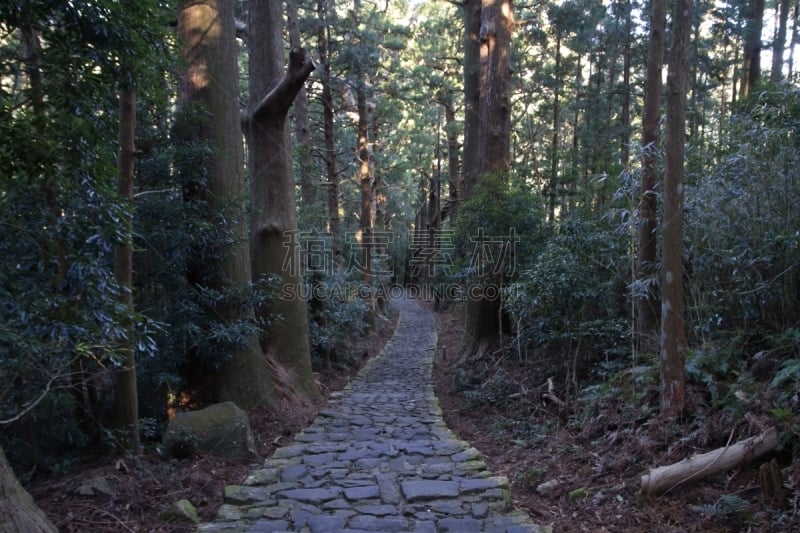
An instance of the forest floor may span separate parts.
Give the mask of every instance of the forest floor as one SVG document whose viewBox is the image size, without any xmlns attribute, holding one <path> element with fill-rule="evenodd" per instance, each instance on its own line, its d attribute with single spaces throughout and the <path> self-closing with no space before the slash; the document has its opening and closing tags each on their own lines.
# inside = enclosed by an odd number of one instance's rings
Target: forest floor
<svg viewBox="0 0 800 533">
<path fill-rule="evenodd" d="M 505 357 L 496 353 L 455 365 L 452 358 L 459 353 L 463 330 L 463 315 L 458 307 L 437 312 L 438 347 L 434 374 L 436 390 L 447 423 L 458 435 L 478 448 L 492 471 L 511 480 L 514 505 L 527 511 L 538 524 L 551 525 L 556 532 L 646 531 L 650 533 L 674 532 L 800 531 L 800 464 L 779 456 L 786 492 L 780 501 L 764 501 L 757 463 L 694 483 L 687 483 L 661 497 L 646 500 L 639 498 L 640 477 L 651 467 L 671 464 L 691 455 L 726 445 L 736 429 L 751 433 L 767 421 L 759 409 L 733 417 L 709 413 L 678 424 L 665 424 L 653 415 L 657 389 L 639 405 L 631 405 L 622 399 L 599 394 L 592 406 L 573 407 L 569 397 L 564 409 L 541 400 L 549 377 L 559 376 L 560 361 L 544 358 L 520 361 L 510 349 Z M 191 526 L 166 524 L 157 519 L 161 509 L 185 497 L 196 506 L 202 521 L 212 520 L 221 503 L 225 485 L 240 483 L 253 466 L 206 456 L 179 460 L 162 457 L 151 445 L 150 452 L 139 458 L 109 458 L 60 478 L 28 487 L 36 500 L 63 532 L 150 532 L 181 533 L 194 530 Z M 266 458 L 312 421 L 331 393 L 344 387 L 363 362 L 379 353 L 392 334 L 397 313 L 380 325 L 377 335 L 360 339 L 351 349 L 359 355 L 358 364 L 348 369 L 326 370 L 319 375 L 324 398 L 310 407 L 287 406 L 279 412 L 253 412 L 249 417 L 260 455 Z M 114 494 L 81 497 L 75 489 L 98 477 L 106 480 Z M 703 392 L 690 390 L 690 397 Z"/>
<path fill-rule="evenodd" d="M 784 495 L 771 501 L 764 501 L 759 476 L 759 461 L 694 483 L 686 483 L 658 498 L 640 499 L 641 476 L 651 468 L 671 464 L 693 455 L 727 445 L 736 429 L 757 434 L 759 425 L 767 422 L 756 406 L 740 416 L 713 415 L 708 412 L 679 424 L 661 422 L 656 415 L 657 389 L 653 389 L 648 405 L 627 405 L 619 398 L 598 396 L 593 405 L 576 408 L 549 404 L 541 398 L 548 392 L 547 377 L 563 374 L 564 358 L 520 361 L 512 347 L 504 358 L 497 353 L 454 364 L 454 355 L 460 352 L 464 318 L 459 308 L 437 312 L 438 346 L 434 374 L 436 391 L 448 426 L 481 451 L 492 471 L 510 478 L 514 505 L 527 511 L 538 524 L 551 525 L 556 532 L 681 532 L 800 531 L 800 461 L 778 456 L 783 475 Z M 689 390 L 695 397 L 703 391 Z"/>
<path fill-rule="evenodd" d="M 165 506 L 186 498 L 195 506 L 202 521 L 211 521 L 222 503 L 224 486 L 240 483 L 253 469 L 254 465 L 210 456 L 197 456 L 179 460 L 166 457 L 158 453 L 152 442 L 145 454 L 137 458 L 108 457 L 59 479 L 38 483 L 28 488 L 35 500 L 62 532 L 88 533 L 133 532 L 182 533 L 195 530 L 193 526 L 163 523 L 158 517 Z M 323 397 L 310 405 L 285 405 L 280 411 L 254 410 L 249 413 L 250 423 L 260 457 L 269 457 L 277 448 L 290 443 L 294 435 L 309 425 L 332 392 L 342 389 L 368 359 L 379 354 L 393 333 L 399 314 L 392 312 L 389 318 L 380 321 L 375 334 L 359 338 L 348 348 L 353 364 L 347 367 L 322 369 L 317 377 Z M 78 488 L 100 479 L 106 481 L 112 493 L 104 494 L 96 489 L 94 497 L 78 494 Z"/>
</svg>

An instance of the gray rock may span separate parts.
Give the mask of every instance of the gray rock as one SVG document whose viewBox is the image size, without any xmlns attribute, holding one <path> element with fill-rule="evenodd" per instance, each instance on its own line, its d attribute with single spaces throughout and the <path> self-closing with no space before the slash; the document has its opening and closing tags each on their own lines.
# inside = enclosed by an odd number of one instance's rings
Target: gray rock
<svg viewBox="0 0 800 533">
<path fill-rule="evenodd" d="M 92 497 L 102 495 L 110 497 L 115 497 L 115 492 L 112 488 L 107 480 L 103 477 L 99 476 L 100 477 L 94 477 L 83 481 L 75 490 L 78 495 Z"/>
<path fill-rule="evenodd" d="M 168 454 L 175 456 L 186 456 L 196 452 L 210 454 L 220 457 L 250 461 L 259 460 L 247 414 L 231 401 L 213 405 L 201 410 L 182 413 L 178 413 L 170 422 L 162 440 L 163 445 Z"/>
<path fill-rule="evenodd" d="M 196 524 L 200 522 L 196 509 L 189 500 L 183 499 L 165 507 L 159 515 L 159 520 L 166 522 L 191 523 Z"/>
<path fill-rule="evenodd" d="M 341 495 L 341 489 L 337 488 L 326 488 L 304 489 L 299 488 L 286 490 L 278 493 L 279 497 L 317 505 L 336 498 Z"/>
<path fill-rule="evenodd" d="M 379 496 L 380 492 L 378 485 L 368 485 L 364 486 L 349 487 L 344 489 L 344 493 L 347 500 L 352 501 L 363 500 L 372 498 L 376 498 Z"/>
<path fill-rule="evenodd" d="M 409 481 L 401 483 L 401 490 L 403 495 L 408 502 L 454 497 L 458 496 L 459 492 L 459 483 L 454 481 L 433 481 L 426 480 L 422 481 Z"/>
</svg>

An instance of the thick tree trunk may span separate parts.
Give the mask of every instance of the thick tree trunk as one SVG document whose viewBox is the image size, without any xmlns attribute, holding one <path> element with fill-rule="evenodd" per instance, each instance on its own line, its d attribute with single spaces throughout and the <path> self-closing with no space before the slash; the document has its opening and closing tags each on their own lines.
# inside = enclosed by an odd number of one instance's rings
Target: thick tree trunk
<svg viewBox="0 0 800 533">
<path fill-rule="evenodd" d="M 763 26 L 763 19 L 765 4 L 765 0 L 750 0 L 746 15 L 747 21 L 744 48 L 744 75 L 741 93 L 741 98 L 747 98 L 758 83 L 761 75 L 761 69 L 760 56 L 762 44 L 761 37 Z"/>
<path fill-rule="evenodd" d="M 656 274 L 657 248 L 656 230 L 657 224 L 657 198 L 656 187 L 658 180 L 656 164 L 658 160 L 659 140 L 659 120 L 661 112 L 661 100 L 662 88 L 661 73 L 663 65 L 666 24 L 666 0 L 652 0 L 644 101 L 642 124 L 642 168 L 641 197 L 638 209 L 639 220 L 638 235 L 638 252 L 635 277 L 645 288 L 645 292 L 636 301 L 637 306 L 636 329 L 638 343 L 642 346 L 646 344 L 648 339 L 655 339 L 658 325 L 658 299 L 655 284 L 650 282 Z"/>
<path fill-rule="evenodd" d="M 507 183 L 510 167 L 510 128 L 511 36 L 514 22 L 512 2 L 508 0 L 497 2 L 493 0 L 484 0 L 481 7 L 480 46 L 479 110 L 478 148 L 479 166 L 479 179 L 483 182 L 500 185 Z M 465 310 L 466 320 L 463 345 L 466 353 L 474 353 L 481 349 L 482 345 L 496 342 L 501 327 L 500 318 L 501 299 L 497 297 L 487 297 L 489 293 L 476 287 L 471 287 Z M 477 284 L 484 284 L 487 280 L 477 280 Z M 491 291 L 494 296 L 498 296 L 495 291 Z"/>
<path fill-rule="evenodd" d="M 667 83 L 666 163 L 664 184 L 663 261 L 661 280 L 662 296 L 661 363 L 660 368 L 660 411 L 667 416 L 680 415 L 685 407 L 685 360 L 686 342 L 683 285 L 683 245 L 682 241 L 683 215 L 685 132 L 685 114 L 688 68 L 688 48 L 692 25 L 692 0 L 677 0 L 672 19 L 672 44 Z"/>
<path fill-rule="evenodd" d="M 2 449 L 0 449 L 0 532 L 5 533 L 35 532 L 40 533 L 57 533 L 57 529 L 47 516 L 44 511 L 37 507 L 31 496 L 20 484 L 10 466 Z"/>
<path fill-rule="evenodd" d="M 132 324 L 126 324 L 127 333 L 127 341 L 120 349 L 124 355 L 124 362 L 121 368 L 116 369 L 114 380 L 114 409 L 116 426 L 129 432 L 131 451 L 138 454 L 140 447 L 138 425 L 138 402 L 135 345 Z M 118 183 L 117 192 L 132 211 L 133 203 L 136 119 L 136 93 L 132 87 L 121 87 L 119 91 L 119 130 Z M 128 215 L 121 223 L 125 242 L 115 247 L 114 268 L 116 280 L 123 288 L 119 296 L 120 302 L 129 312 L 133 312 L 133 249 L 132 238 L 133 226 L 132 215 Z"/>
<path fill-rule="evenodd" d="M 232 2 L 213 0 L 185 0 L 179 13 L 178 30 L 183 42 L 183 55 L 187 64 L 187 75 L 182 86 L 181 102 L 200 106 L 203 119 L 190 131 L 181 132 L 191 138 L 206 140 L 211 146 L 214 154 L 207 163 L 207 187 L 198 194 L 207 199 L 211 210 L 218 212 L 229 210 L 247 195 L 243 172 L 244 162 L 239 101 L 237 49 L 235 38 L 234 6 Z M 232 401 L 244 409 L 260 405 L 275 405 L 274 379 L 255 335 L 244 343 L 212 378 L 213 386 L 211 401 Z M 201 265 L 203 282 L 219 287 L 225 282 L 245 289 L 252 281 L 247 219 L 240 206 L 237 210 L 226 217 L 232 225 L 237 239 L 225 249 L 221 263 Z M 241 301 L 226 303 L 212 310 L 226 322 L 255 319 L 253 312 Z"/>
<path fill-rule="evenodd" d="M 463 80 L 465 97 L 464 104 L 464 143 L 462 168 L 464 184 L 464 194 L 466 198 L 477 183 L 479 178 L 478 139 L 479 119 L 480 56 L 481 46 L 480 38 L 481 24 L 481 0 L 465 0 L 462 5 L 465 32 L 464 37 L 464 49 Z"/>
<path fill-rule="evenodd" d="M 288 112 L 297 94 L 315 67 L 303 50 L 292 50 L 287 71 L 284 76 L 281 2 L 255 2 L 250 5 L 250 28 L 260 28 L 262 38 L 250 44 L 250 106 L 246 121 L 249 150 L 253 212 L 251 226 L 251 255 L 255 280 L 265 276 L 279 276 L 281 281 L 280 296 L 264 305 L 258 311 L 261 318 L 268 321 L 281 320 L 270 328 L 268 336 L 262 339 L 263 348 L 292 373 L 299 392 L 311 397 L 317 397 L 318 393 L 312 373 L 308 333 L 308 307 L 300 292 L 303 282 L 298 246 L 295 241 L 297 230 L 294 189 L 287 121 Z"/>
</svg>

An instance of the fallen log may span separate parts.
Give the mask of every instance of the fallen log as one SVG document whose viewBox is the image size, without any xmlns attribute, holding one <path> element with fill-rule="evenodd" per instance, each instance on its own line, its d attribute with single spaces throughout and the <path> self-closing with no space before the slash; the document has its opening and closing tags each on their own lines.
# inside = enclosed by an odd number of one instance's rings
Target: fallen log
<svg viewBox="0 0 800 533">
<path fill-rule="evenodd" d="M 686 482 L 700 480 L 729 469 L 740 464 L 753 460 L 773 450 L 778 445 L 778 434 L 776 428 L 771 428 L 760 434 L 727 446 L 700 455 L 696 455 L 673 464 L 652 469 L 641 477 L 641 494 L 645 496 L 658 495 L 670 490 L 677 486 Z"/>
</svg>

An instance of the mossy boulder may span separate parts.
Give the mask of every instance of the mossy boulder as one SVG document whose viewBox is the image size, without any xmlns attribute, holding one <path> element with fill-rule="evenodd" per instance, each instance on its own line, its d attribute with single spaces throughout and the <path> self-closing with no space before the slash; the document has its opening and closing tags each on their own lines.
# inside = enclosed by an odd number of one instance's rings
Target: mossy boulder
<svg viewBox="0 0 800 533">
<path fill-rule="evenodd" d="M 196 524 L 200 522 L 200 520 L 196 509 L 192 503 L 188 500 L 182 499 L 164 508 L 159 515 L 159 519 L 165 522 L 176 523 L 192 523 Z"/>
<path fill-rule="evenodd" d="M 181 413 L 177 414 L 170 422 L 162 440 L 162 444 L 169 455 L 177 457 L 186 457 L 198 453 L 209 454 L 220 457 L 250 461 L 260 460 L 255 445 L 247 414 L 232 402 L 226 402 L 207 407 L 201 410 Z"/>
</svg>

